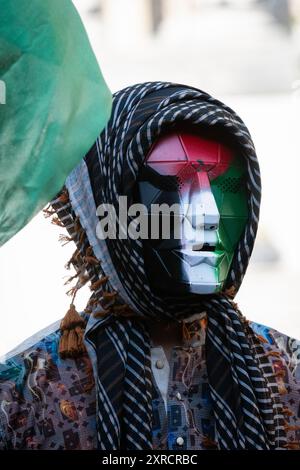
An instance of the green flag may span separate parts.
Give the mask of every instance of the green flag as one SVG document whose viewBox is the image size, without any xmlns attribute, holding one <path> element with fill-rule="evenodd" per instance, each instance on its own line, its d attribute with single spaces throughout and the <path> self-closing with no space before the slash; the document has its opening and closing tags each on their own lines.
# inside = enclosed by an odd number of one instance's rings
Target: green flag
<svg viewBox="0 0 300 470">
<path fill-rule="evenodd" d="M 26 224 L 62 187 L 66 177 L 90 148 L 105 125 L 109 117 L 111 108 L 111 94 L 105 83 L 78 13 L 70 0 L 0 0 L 0 245 L 2 245 Z"/>
</svg>

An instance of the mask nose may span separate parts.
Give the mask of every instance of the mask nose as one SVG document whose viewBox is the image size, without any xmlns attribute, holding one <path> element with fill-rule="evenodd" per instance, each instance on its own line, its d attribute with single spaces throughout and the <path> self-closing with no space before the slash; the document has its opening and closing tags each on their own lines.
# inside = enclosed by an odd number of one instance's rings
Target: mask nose
<svg viewBox="0 0 300 470">
<path fill-rule="evenodd" d="M 186 225 L 185 230 L 185 234 L 186 242 L 192 250 L 201 250 L 207 246 L 212 247 L 216 246 L 217 240 L 217 229 L 219 228 L 220 216 L 214 196 L 212 192 L 207 172 L 201 171 L 196 174 L 191 186 L 189 193 L 188 210 L 186 214 L 185 221 Z"/>
</svg>

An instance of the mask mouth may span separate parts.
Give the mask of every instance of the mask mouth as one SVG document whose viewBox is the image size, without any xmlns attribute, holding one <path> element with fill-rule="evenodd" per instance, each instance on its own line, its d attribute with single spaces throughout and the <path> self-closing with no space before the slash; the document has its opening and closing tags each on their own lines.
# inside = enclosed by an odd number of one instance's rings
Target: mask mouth
<svg viewBox="0 0 300 470">
<path fill-rule="evenodd" d="M 217 256 L 222 255 L 222 253 L 216 253 L 215 251 L 211 251 L 199 250 L 195 251 L 187 248 L 182 248 L 180 249 L 172 250 L 175 255 L 179 258 L 192 265 L 196 264 L 200 264 L 203 262 L 215 263 L 215 260 L 219 257 Z"/>
<path fill-rule="evenodd" d="M 207 243 L 190 243 L 186 242 L 188 243 L 179 243 L 176 247 L 172 247 L 172 250 L 184 250 L 196 253 L 209 252 L 214 252 L 216 251 L 216 247 L 215 245 L 211 245 Z"/>
<path fill-rule="evenodd" d="M 200 252 L 198 253 L 205 252 L 216 252 L 217 248 L 216 244 L 212 244 L 205 242 L 184 242 L 179 239 L 168 239 L 166 240 L 150 240 L 150 245 L 156 250 L 169 251 L 185 249 L 195 253 Z M 222 251 L 222 246 L 220 248 L 220 240 L 217 245 Z M 149 239 L 143 242 L 144 242 L 149 243 Z"/>
<path fill-rule="evenodd" d="M 215 246 L 207 245 L 209 244 L 205 244 L 200 248 L 192 247 L 192 251 L 197 252 L 214 252 L 216 251 L 216 247 Z"/>
</svg>

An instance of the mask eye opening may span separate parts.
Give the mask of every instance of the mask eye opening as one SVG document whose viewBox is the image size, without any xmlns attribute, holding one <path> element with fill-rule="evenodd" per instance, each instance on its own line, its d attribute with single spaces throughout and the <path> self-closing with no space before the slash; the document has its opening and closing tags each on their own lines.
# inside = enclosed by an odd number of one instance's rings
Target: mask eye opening
<svg viewBox="0 0 300 470">
<path fill-rule="evenodd" d="M 180 183 L 176 175 L 162 175 L 149 166 L 145 165 L 140 173 L 137 182 L 148 182 L 156 188 L 161 190 L 170 192 L 179 191 Z"/>
<path fill-rule="evenodd" d="M 243 177 L 234 177 L 230 176 L 226 178 L 225 178 L 221 181 L 216 182 L 215 184 L 222 192 L 227 193 L 233 193 L 235 194 L 239 192 L 242 187 L 245 183 L 246 179 Z"/>
</svg>

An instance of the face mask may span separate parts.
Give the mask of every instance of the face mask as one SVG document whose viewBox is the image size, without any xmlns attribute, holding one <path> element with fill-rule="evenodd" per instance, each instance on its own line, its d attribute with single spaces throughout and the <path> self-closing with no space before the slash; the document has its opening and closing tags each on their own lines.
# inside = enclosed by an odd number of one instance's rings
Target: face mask
<svg viewBox="0 0 300 470">
<path fill-rule="evenodd" d="M 146 273 L 153 290 L 164 294 L 185 293 L 209 294 L 221 291 L 228 274 L 236 247 L 246 225 L 248 214 L 246 180 L 246 166 L 242 156 L 220 141 L 206 138 L 183 132 L 174 132 L 159 139 L 150 151 L 139 174 L 135 192 L 135 201 L 146 206 L 149 219 L 149 238 L 142 240 Z M 152 230 L 156 226 L 159 220 L 159 232 Z M 167 208 L 178 208 L 174 213 Z M 164 208 L 159 212 L 158 207 Z"/>
</svg>

